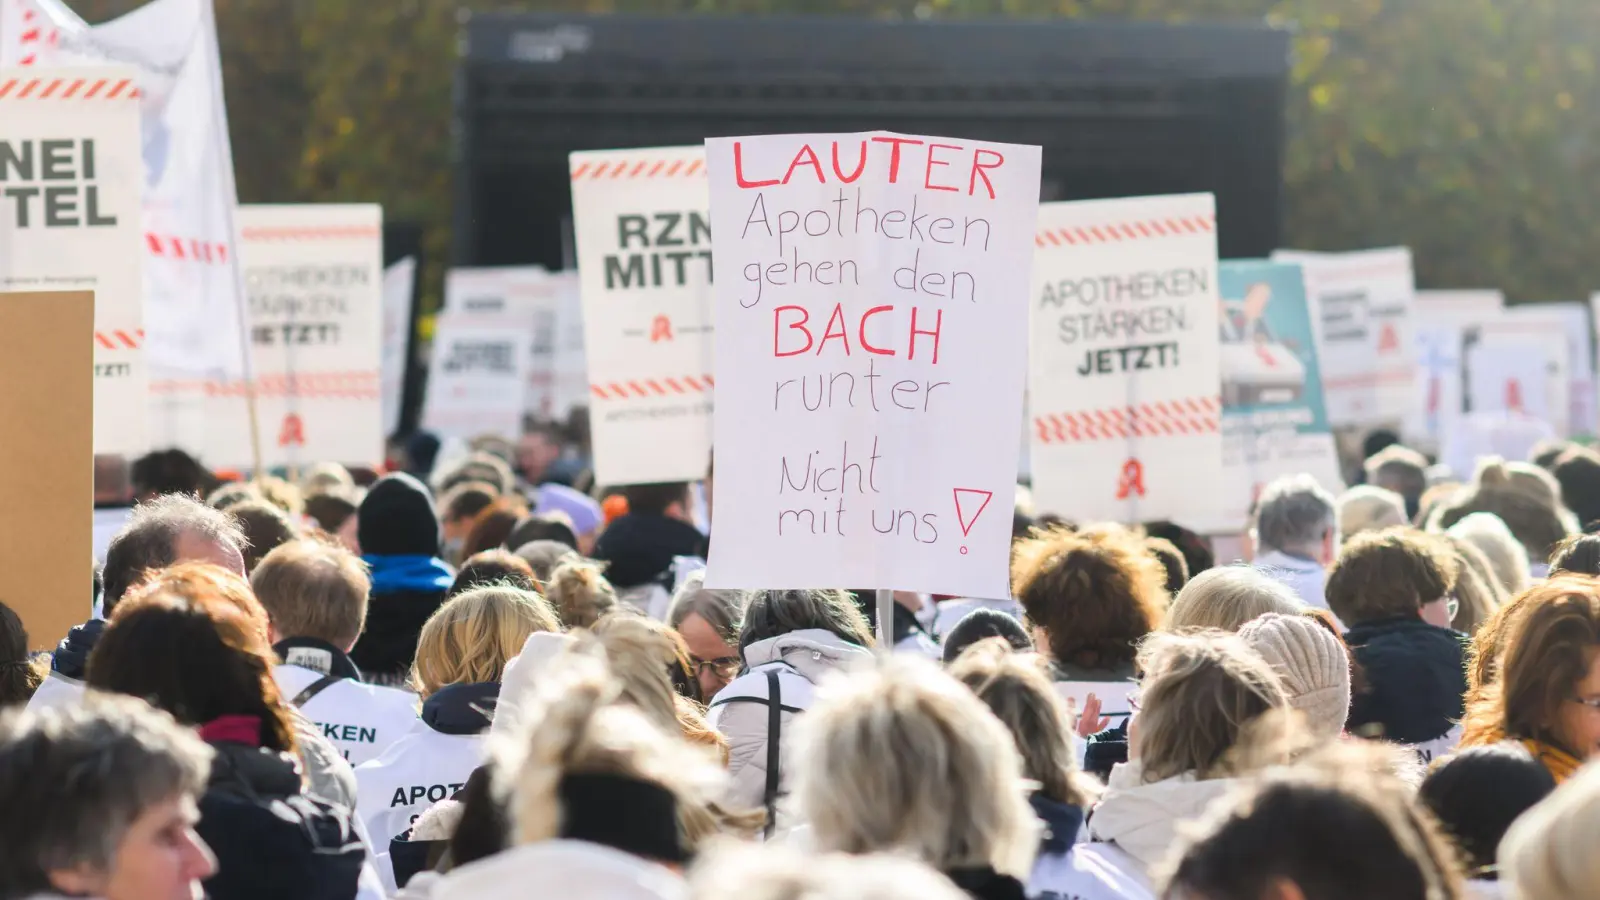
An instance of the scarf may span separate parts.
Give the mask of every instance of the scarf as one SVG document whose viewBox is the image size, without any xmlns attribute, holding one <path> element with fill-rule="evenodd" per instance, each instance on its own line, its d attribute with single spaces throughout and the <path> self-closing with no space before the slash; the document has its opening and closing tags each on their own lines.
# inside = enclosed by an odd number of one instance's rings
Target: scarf
<svg viewBox="0 0 1600 900">
<path fill-rule="evenodd" d="M 1558 786 L 1565 782 L 1578 771 L 1583 762 L 1566 751 L 1546 743 L 1531 739 L 1525 739 L 1519 742 L 1549 770 Z"/>
<path fill-rule="evenodd" d="M 442 593 L 450 588 L 454 579 L 453 571 L 439 558 L 428 556 L 385 556 L 367 555 L 362 559 L 371 569 L 371 594 L 376 597 L 386 594 L 406 592 L 419 593 Z"/>
</svg>

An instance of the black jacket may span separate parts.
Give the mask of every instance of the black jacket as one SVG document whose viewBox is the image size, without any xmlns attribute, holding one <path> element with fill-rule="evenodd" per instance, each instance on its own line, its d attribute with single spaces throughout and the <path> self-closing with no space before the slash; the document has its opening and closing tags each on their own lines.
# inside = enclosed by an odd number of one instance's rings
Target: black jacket
<svg viewBox="0 0 1600 900">
<path fill-rule="evenodd" d="M 1445 736 L 1463 716 L 1466 687 L 1466 635 L 1410 617 L 1364 623 L 1350 628 L 1345 637 L 1355 665 L 1359 666 L 1366 688 L 1353 696 L 1346 730 L 1358 736 L 1380 738 L 1403 744 L 1420 744 Z"/>
<path fill-rule="evenodd" d="M 59 644 L 52 658 L 52 669 L 64 676 L 80 681 L 84 679 L 89 655 L 107 625 L 106 621 L 94 619 L 72 628 L 66 637 Z"/>
<path fill-rule="evenodd" d="M 596 544 L 594 558 L 608 563 L 605 574 L 615 588 L 624 589 L 661 581 L 677 556 L 704 556 L 706 549 L 706 539 L 697 528 L 683 521 L 660 515 L 627 514 L 618 518 L 603 531 Z"/>
<path fill-rule="evenodd" d="M 215 756 L 208 786 L 200 802 L 201 820 L 196 830 L 218 858 L 218 871 L 203 883 L 210 900 L 281 900 L 292 897 L 307 900 L 350 900 L 355 897 L 366 852 L 355 833 L 351 811 L 305 795 L 293 757 L 242 744 L 214 743 Z"/>
<path fill-rule="evenodd" d="M 1026 892 L 1023 884 L 1012 876 L 1001 874 L 990 868 L 982 868 L 949 870 L 944 873 L 956 886 L 975 900 L 1026 900 Z"/>
<path fill-rule="evenodd" d="M 411 670 L 423 624 L 446 600 L 446 591 L 416 591 L 407 590 L 372 596 L 369 600 L 367 616 L 363 632 L 348 655 L 370 683 L 392 685 L 404 683 Z"/>
</svg>

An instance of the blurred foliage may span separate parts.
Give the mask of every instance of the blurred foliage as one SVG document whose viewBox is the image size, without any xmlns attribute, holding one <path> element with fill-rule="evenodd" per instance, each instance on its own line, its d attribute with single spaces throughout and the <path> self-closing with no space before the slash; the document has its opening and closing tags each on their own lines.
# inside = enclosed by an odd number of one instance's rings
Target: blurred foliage
<svg viewBox="0 0 1600 900">
<path fill-rule="evenodd" d="M 419 221 L 427 227 L 429 299 L 435 302 L 448 240 L 452 180 L 450 124 L 458 8 L 615 13 L 828 13 L 916 17 L 1114 17 L 1172 21 L 1210 19 L 1270 21 L 1296 30 L 1286 166 L 1286 245 L 1325 251 L 1407 243 L 1415 251 L 1420 285 L 1432 287 L 1499 287 L 1518 300 L 1578 299 L 1600 284 L 1584 248 L 1596 246 L 1600 122 L 1594 47 L 1600 47 L 1600 3 L 1595 0 L 888 0 L 544 0 L 536 5 L 492 0 L 216 0 L 241 200 L 248 202 L 378 201 L 389 219 Z M 69 0 L 89 21 L 100 21 L 139 5 L 135 0 Z"/>
</svg>

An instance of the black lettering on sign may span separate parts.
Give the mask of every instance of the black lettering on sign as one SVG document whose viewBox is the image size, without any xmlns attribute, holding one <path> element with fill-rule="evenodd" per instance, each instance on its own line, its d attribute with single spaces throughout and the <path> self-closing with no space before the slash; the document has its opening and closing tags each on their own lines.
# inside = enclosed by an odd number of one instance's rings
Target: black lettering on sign
<svg viewBox="0 0 1600 900">
<path fill-rule="evenodd" d="M 95 140 L 45 139 L 37 140 L 0 141 L 0 216 L 8 216 L 17 228 L 57 228 L 112 227 L 118 224 L 117 214 L 105 209 L 96 183 Z"/>
<path fill-rule="evenodd" d="M 508 374 L 514 372 L 513 353 L 518 351 L 517 345 L 509 341 L 490 342 L 459 342 L 451 345 L 450 354 L 443 362 L 444 370 L 451 373 L 481 372 L 499 374 Z"/>
<path fill-rule="evenodd" d="M 340 329 L 338 323 L 291 323 L 280 325 L 257 325 L 252 327 L 252 342 L 263 346 L 292 345 L 298 346 L 335 344 L 339 342 Z"/>
<path fill-rule="evenodd" d="M 1136 345 L 1087 351 L 1082 365 L 1077 368 L 1077 373 L 1082 376 L 1160 369 L 1178 366 L 1179 362 L 1178 343 L 1164 343 L 1147 345 Z"/>
</svg>

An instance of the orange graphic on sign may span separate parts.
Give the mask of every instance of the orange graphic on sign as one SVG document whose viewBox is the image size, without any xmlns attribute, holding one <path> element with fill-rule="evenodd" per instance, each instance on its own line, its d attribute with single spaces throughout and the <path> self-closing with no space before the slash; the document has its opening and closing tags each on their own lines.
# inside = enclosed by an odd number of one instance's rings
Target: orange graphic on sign
<svg viewBox="0 0 1600 900">
<path fill-rule="evenodd" d="M 1136 459 L 1130 459 L 1123 466 L 1117 489 L 1116 499 L 1124 500 L 1135 494 L 1141 497 L 1145 496 L 1146 491 L 1143 482 L 1143 475 L 1142 464 Z"/>
<path fill-rule="evenodd" d="M 674 339 L 671 322 L 667 315 L 659 315 L 654 318 L 650 338 L 652 343 L 664 340 L 669 341 Z"/>
<path fill-rule="evenodd" d="M 278 446 L 283 447 L 294 445 L 303 447 L 306 443 L 304 432 L 303 420 L 298 414 L 290 413 L 285 418 L 280 429 L 278 440 Z"/>
<path fill-rule="evenodd" d="M 1393 323 L 1385 323 L 1381 332 L 1377 349 L 1379 353 L 1386 353 L 1393 352 L 1399 349 L 1399 339 Z"/>
</svg>

